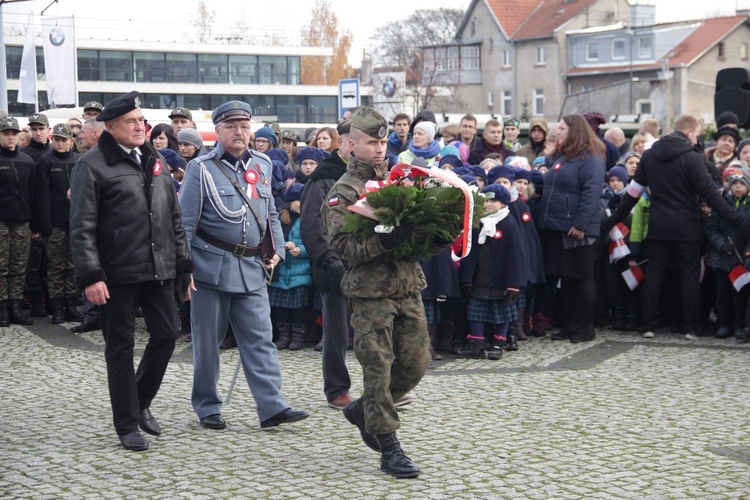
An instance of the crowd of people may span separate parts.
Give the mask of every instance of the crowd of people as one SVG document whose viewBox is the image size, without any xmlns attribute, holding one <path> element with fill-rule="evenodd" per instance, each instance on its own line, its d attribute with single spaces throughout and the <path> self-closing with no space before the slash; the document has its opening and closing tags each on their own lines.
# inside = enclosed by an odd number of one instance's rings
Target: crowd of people
<svg viewBox="0 0 750 500">
<path fill-rule="evenodd" d="M 657 120 L 646 119 L 631 139 L 597 112 L 566 115 L 557 124 L 533 116 L 525 140 L 514 117 L 486 121 L 480 135 L 476 118 L 467 113 L 458 123 L 439 127 L 432 111 L 396 115 L 390 125 L 371 107 L 354 108 L 335 126 L 311 130 L 302 138 L 272 122 L 252 132 L 250 106 L 237 100 L 221 105 L 212 114 L 218 140 L 208 151 L 187 107 L 177 107 L 169 116 L 171 123 L 146 125 L 136 91 L 107 103 L 87 102 L 82 116 L 51 126 L 43 112 L 30 116 L 27 138 L 14 117 L 4 117 L 0 126 L 0 326 L 33 324 L 33 318 L 50 316 L 53 324 L 76 320 L 75 333 L 102 329 L 115 428 L 125 449 L 146 450 L 149 442 L 138 432 L 162 433 L 150 409 L 177 339 L 192 343 L 195 371 L 192 404 L 203 428 L 225 429 L 218 392 L 219 348 L 238 348 L 263 428 L 305 419 L 307 412 L 292 409 L 283 398 L 277 350 L 299 351 L 309 344 L 321 351 L 325 399 L 359 429 L 365 444 L 381 453 L 381 468 L 399 478 L 419 474 L 394 435 L 400 424 L 395 408 L 411 402 L 410 392 L 430 362 L 450 353 L 459 358 L 499 360 L 532 336 L 576 343 L 593 341 L 602 326 L 654 338 L 658 327 L 667 327 L 691 340 L 704 335 L 750 341 L 748 290 L 739 285 L 750 266 L 748 199 L 750 188 L 750 139 L 741 139 L 738 119 L 731 111 L 719 114 L 711 144 L 704 143 L 704 124 L 688 114 L 675 119 L 672 133 L 662 134 Z M 461 241 L 438 241 L 433 257 L 424 261 L 391 259 L 390 252 L 413 233 L 407 224 L 363 240 L 344 230 L 343 217 L 363 193 L 365 181 L 383 179 L 397 162 L 447 169 L 487 196 L 486 213 L 473 233 L 471 251 L 460 261 Z M 351 398 L 346 350 L 352 349 L 365 370 L 365 392 L 360 399 Z M 150 339 L 137 371 L 133 370 L 133 333 L 135 316 L 145 315 Z"/>
</svg>

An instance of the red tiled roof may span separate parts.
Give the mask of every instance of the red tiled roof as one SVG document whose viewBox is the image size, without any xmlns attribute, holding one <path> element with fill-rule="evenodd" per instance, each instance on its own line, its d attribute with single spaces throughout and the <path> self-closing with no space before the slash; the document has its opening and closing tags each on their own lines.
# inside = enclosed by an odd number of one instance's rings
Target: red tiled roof
<svg viewBox="0 0 750 500">
<path fill-rule="evenodd" d="M 583 11 L 588 6 L 597 2 L 597 0 L 513 0 L 486 0 L 508 36 L 515 40 L 540 37 L 551 36 L 556 29 Z"/>
<path fill-rule="evenodd" d="M 723 17 L 705 19 L 702 25 L 698 28 L 674 48 L 669 54 L 669 64 L 671 67 L 690 64 L 703 53 L 711 48 L 743 22 L 748 21 L 748 16 L 742 15 L 737 16 Z"/>
</svg>

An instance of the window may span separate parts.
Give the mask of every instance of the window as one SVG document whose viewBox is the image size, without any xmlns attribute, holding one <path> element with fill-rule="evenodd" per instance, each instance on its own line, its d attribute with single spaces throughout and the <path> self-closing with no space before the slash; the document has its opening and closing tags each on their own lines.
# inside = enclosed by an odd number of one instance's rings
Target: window
<svg viewBox="0 0 750 500">
<path fill-rule="evenodd" d="M 198 79 L 199 83 L 220 83 L 225 84 L 229 82 L 228 77 L 228 60 L 227 55 L 198 54 Z"/>
<path fill-rule="evenodd" d="M 99 51 L 100 61 L 100 75 L 102 81 L 109 81 L 132 82 L 133 78 L 132 52 L 126 51 Z"/>
<path fill-rule="evenodd" d="M 242 55 L 229 55 L 230 75 L 230 83 L 241 84 L 258 84 L 258 71 L 257 67 L 258 61 L 258 56 Z"/>
<path fill-rule="evenodd" d="M 287 57 L 287 84 L 292 85 L 301 85 L 301 65 L 299 57 Z"/>
<path fill-rule="evenodd" d="M 457 70 L 459 67 L 459 47 L 448 47 L 446 56 L 446 69 L 451 70 Z"/>
<path fill-rule="evenodd" d="M 9 79 L 19 79 L 23 47 L 5 47 L 6 55 L 6 77 Z"/>
<path fill-rule="evenodd" d="M 545 47 L 537 47 L 536 52 L 536 65 L 545 65 L 546 63 L 546 51 Z"/>
<path fill-rule="evenodd" d="M 166 66 L 164 53 L 148 52 L 134 52 L 134 58 L 136 81 L 141 82 L 166 82 Z"/>
<path fill-rule="evenodd" d="M 314 97 L 312 96 L 307 98 L 307 104 L 308 114 L 306 122 L 313 123 L 334 123 L 337 121 L 338 101 L 336 97 Z"/>
<path fill-rule="evenodd" d="M 84 50 L 82 49 L 77 51 L 78 79 L 82 81 L 99 81 L 99 55 L 97 50 Z"/>
<path fill-rule="evenodd" d="M 478 70 L 481 68 L 480 61 L 480 52 L 479 47 L 475 46 L 469 47 L 461 47 L 461 69 L 466 70 Z"/>
<path fill-rule="evenodd" d="M 622 37 L 612 39 L 612 60 L 621 60 L 626 58 L 626 39 Z"/>
<path fill-rule="evenodd" d="M 446 69 L 446 49 L 441 47 L 435 50 L 435 69 L 438 71 L 442 71 Z"/>
<path fill-rule="evenodd" d="M 544 115 L 544 94 L 543 89 L 533 89 L 533 115 Z"/>
<path fill-rule="evenodd" d="M 501 112 L 503 115 L 510 116 L 512 115 L 512 95 L 511 91 L 502 91 L 502 107 Z"/>
<path fill-rule="evenodd" d="M 725 46 L 724 42 L 720 42 L 717 44 L 718 54 L 718 58 L 720 59 L 724 59 L 725 57 Z"/>
<path fill-rule="evenodd" d="M 435 49 L 425 49 L 423 52 L 423 71 L 430 72 L 434 71 L 435 67 Z"/>
<path fill-rule="evenodd" d="M 646 36 L 642 36 L 638 38 L 638 58 L 650 58 L 652 53 L 652 44 L 653 42 L 651 37 Z"/>
<path fill-rule="evenodd" d="M 594 61 L 599 59 L 598 45 L 598 41 L 588 41 L 586 44 L 586 59 L 589 61 Z"/>
<path fill-rule="evenodd" d="M 507 68 L 511 67 L 511 55 L 510 50 L 504 49 L 502 52 L 502 67 Z"/>
<path fill-rule="evenodd" d="M 638 114 L 644 114 L 651 115 L 653 112 L 653 104 L 651 100 L 638 100 L 636 103 L 636 109 Z"/>
<path fill-rule="evenodd" d="M 286 58 L 282 56 L 261 56 L 259 59 L 259 72 L 260 78 L 259 83 L 272 85 L 277 84 L 287 84 L 287 73 Z"/>
<path fill-rule="evenodd" d="M 740 45 L 740 59 L 744 61 L 748 61 L 748 43 L 744 42 L 743 41 Z"/>
<path fill-rule="evenodd" d="M 167 53 L 166 57 L 167 67 L 167 81 L 171 82 L 186 83 L 197 83 L 197 54 L 171 53 Z"/>
</svg>

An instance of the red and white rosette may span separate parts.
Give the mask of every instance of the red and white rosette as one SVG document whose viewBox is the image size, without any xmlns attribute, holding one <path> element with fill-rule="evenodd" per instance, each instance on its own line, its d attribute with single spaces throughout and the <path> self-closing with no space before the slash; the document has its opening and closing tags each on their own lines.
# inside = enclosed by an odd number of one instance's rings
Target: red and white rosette
<svg viewBox="0 0 750 500">
<path fill-rule="evenodd" d="M 250 185 L 253 199 L 258 199 L 258 193 L 255 185 L 259 179 L 259 175 L 257 171 L 253 169 L 245 169 L 244 177 L 245 181 Z"/>
<path fill-rule="evenodd" d="M 162 165 L 161 160 L 157 159 L 153 167 L 152 171 L 154 176 L 157 176 L 161 174 L 162 170 Z"/>
</svg>

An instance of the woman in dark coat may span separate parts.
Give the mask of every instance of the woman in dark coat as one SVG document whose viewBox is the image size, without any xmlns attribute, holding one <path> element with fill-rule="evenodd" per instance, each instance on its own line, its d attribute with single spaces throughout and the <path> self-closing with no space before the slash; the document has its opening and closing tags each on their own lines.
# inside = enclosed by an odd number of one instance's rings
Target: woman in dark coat
<svg viewBox="0 0 750 500">
<path fill-rule="evenodd" d="M 561 279 L 561 290 L 563 301 L 563 315 L 562 330 L 552 336 L 553 340 L 570 340 L 574 343 L 593 340 L 595 336 L 594 327 L 594 315 L 596 299 L 596 291 L 594 279 L 594 243 L 600 232 L 599 202 L 605 177 L 605 148 L 581 115 L 565 115 L 560 123 L 558 132 L 559 154 L 545 175 L 541 207 L 540 225 L 543 231 L 545 272 L 555 280 Z"/>
</svg>

